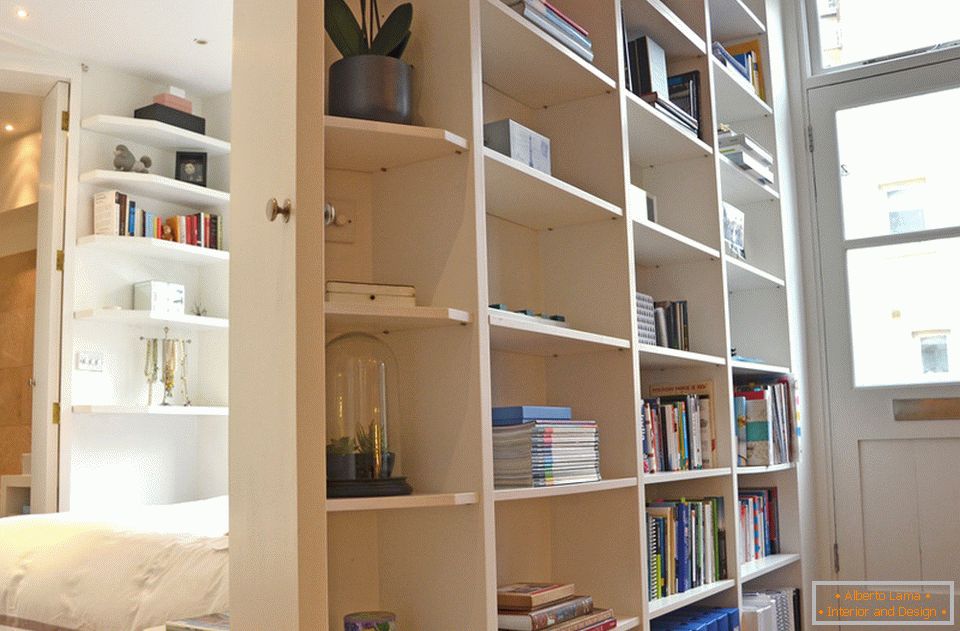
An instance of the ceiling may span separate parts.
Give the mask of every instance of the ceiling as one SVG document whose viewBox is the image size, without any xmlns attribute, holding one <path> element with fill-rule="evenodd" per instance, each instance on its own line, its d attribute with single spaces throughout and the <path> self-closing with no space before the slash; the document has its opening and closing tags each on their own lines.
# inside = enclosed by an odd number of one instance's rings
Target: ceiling
<svg viewBox="0 0 960 631">
<path fill-rule="evenodd" d="M 0 142 L 27 133 L 39 130 L 41 125 L 41 115 L 42 97 L 31 95 L 0 92 Z M 11 132 L 7 132 L 2 128 L 9 123 L 15 129 Z"/>
<path fill-rule="evenodd" d="M 68 55 L 88 64 L 99 63 L 161 83 L 167 83 L 186 89 L 191 96 L 201 97 L 224 93 L 230 90 L 232 37 L 232 0 L 0 0 L 0 33 L 6 33 L 19 40 Z M 28 18 L 22 20 L 15 14 L 21 6 L 29 12 Z M 194 38 L 209 40 L 205 46 L 194 43 Z"/>
</svg>

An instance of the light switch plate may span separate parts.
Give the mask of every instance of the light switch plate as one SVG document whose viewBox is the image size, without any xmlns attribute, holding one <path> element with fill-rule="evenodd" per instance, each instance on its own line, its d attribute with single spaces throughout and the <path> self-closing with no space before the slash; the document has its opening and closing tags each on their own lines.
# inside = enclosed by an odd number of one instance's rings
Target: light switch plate
<svg viewBox="0 0 960 631">
<path fill-rule="evenodd" d="M 104 368 L 104 358 L 103 353 L 87 351 L 78 351 L 76 357 L 76 368 L 81 371 L 96 372 L 103 372 Z"/>
</svg>

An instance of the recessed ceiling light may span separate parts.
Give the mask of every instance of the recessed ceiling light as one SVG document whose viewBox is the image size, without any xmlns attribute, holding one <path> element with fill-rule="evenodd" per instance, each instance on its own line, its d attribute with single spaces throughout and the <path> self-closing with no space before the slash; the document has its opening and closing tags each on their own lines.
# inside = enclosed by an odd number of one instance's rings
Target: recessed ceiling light
<svg viewBox="0 0 960 631">
<path fill-rule="evenodd" d="M 29 17 L 29 12 L 24 8 L 21 7 L 17 9 L 16 13 L 17 17 L 21 19 L 25 19 Z"/>
<path fill-rule="evenodd" d="M 203 38 L 194 38 L 194 42 L 195 44 L 203 46 L 208 44 L 208 40 Z"/>
<path fill-rule="evenodd" d="M 4 129 L 6 132 L 10 132 L 14 131 L 14 127 L 13 125 L 8 123 L 4 125 Z"/>
</svg>

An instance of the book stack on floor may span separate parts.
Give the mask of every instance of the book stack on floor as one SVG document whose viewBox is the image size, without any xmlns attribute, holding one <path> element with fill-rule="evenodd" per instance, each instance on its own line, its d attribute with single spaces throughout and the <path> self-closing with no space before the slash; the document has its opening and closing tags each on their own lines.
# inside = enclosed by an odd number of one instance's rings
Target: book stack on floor
<svg viewBox="0 0 960 631">
<path fill-rule="evenodd" d="M 739 488 L 739 520 L 741 548 L 738 555 L 740 564 L 780 553 L 778 495 L 776 486 L 766 488 Z"/>
<path fill-rule="evenodd" d="M 654 316 L 656 331 L 656 344 L 663 347 L 667 347 L 679 350 L 689 350 L 688 312 L 686 300 L 678 301 L 657 301 L 654 306 Z"/>
<path fill-rule="evenodd" d="M 738 631 L 740 622 L 740 610 L 735 608 L 685 607 L 652 620 L 650 624 L 651 631 Z"/>
<path fill-rule="evenodd" d="M 164 216 L 144 210 L 131 196 L 118 190 L 98 191 L 94 196 L 94 233 L 98 235 L 143 237 L 163 239 L 185 244 L 215 249 L 223 249 L 224 229 L 221 216 L 201 212 Z"/>
<path fill-rule="evenodd" d="M 647 527 L 649 600 L 653 600 L 684 592 L 691 589 L 727 578 L 726 561 L 726 539 L 724 517 L 724 502 L 722 497 L 706 497 L 702 499 L 686 500 L 667 500 L 648 503 L 646 511 Z"/>
<path fill-rule="evenodd" d="M 798 417 L 796 396 L 797 390 L 795 380 L 789 376 L 784 376 L 771 383 L 759 383 L 737 386 L 735 391 L 734 408 L 737 424 L 738 456 L 738 466 L 767 466 L 800 461 L 799 445 L 800 429 Z"/>
<path fill-rule="evenodd" d="M 712 381 L 674 386 L 652 386 L 649 391 L 653 398 L 644 398 L 642 409 L 642 441 L 644 453 L 644 473 L 705 469 L 719 466 L 718 459 L 716 423 L 712 412 L 713 388 Z"/>
<path fill-rule="evenodd" d="M 510 631 L 536 631 L 546 629 L 553 631 L 605 631 L 616 628 L 617 623 L 612 610 L 595 607 L 592 596 L 575 594 L 575 586 L 571 584 L 537 583 L 517 583 L 499 587 L 497 592 L 498 612 L 498 629 Z"/>
<path fill-rule="evenodd" d="M 526 406 L 493 408 L 494 479 L 496 488 L 541 487 L 600 481 L 599 450 L 599 436 L 596 420 L 573 420 L 570 407 Z"/>
<path fill-rule="evenodd" d="M 781 587 L 752 592 L 744 592 L 742 596 L 743 604 L 742 612 L 744 628 L 753 631 L 799 631 L 803 630 L 801 614 L 802 603 L 799 589 L 791 587 Z"/>
<path fill-rule="evenodd" d="M 761 60 L 759 40 L 752 40 L 744 43 L 724 46 L 718 42 L 714 42 L 712 50 L 715 57 L 725 66 L 733 70 L 732 74 L 742 80 L 746 88 L 751 90 L 761 99 L 765 98 L 763 67 Z"/>
<path fill-rule="evenodd" d="M 677 123 L 680 128 L 696 137 L 700 137 L 699 81 L 699 71 L 694 71 L 668 77 L 665 52 L 657 42 L 648 36 L 641 36 L 628 42 L 626 46 L 628 88 L 636 95 L 648 103 L 655 109 Z"/>
<path fill-rule="evenodd" d="M 639 344 L 657 345 L 657 330 L 655 316 L 655 307 L 653 298 L 646 294 L 640 292 L 636 292 L 635 297 L 636 302 L 638 334 Z"/>
<path fill-rule="evenodd" d="M 720 152 L 748 174 L 757 179 L 762 184 L 769 185 L 774 183 L 773 166 L 773 158 L 770 153 L 749 136 L 744 133 L 737 133 L 722 125 L 718 133 L 718 140 Z"/>
<path fill-rule="evenodd" d="M 592 62 L 594 58 L 592 43 L 588 31 L 554 6 L 548 0 L 504 0 L 506 4 L 519 12 L 528 20 L 563 44 L 572 51 L 587 61 Z"/>
</svg>

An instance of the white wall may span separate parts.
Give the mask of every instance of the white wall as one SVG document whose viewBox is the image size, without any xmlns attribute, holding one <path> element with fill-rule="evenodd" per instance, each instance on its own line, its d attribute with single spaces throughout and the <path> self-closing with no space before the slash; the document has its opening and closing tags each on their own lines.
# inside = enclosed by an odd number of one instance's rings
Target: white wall
<svg viewBox="0 0 960 631">
<path fill-rule="evenodd" d="M 40 131 L 35 131 L 4 142 L 0 143 L 0 213 L 37 203 L 40 149 Z"/>
<path fill-rule="evenodd" d="M 0 257 L 6 256 L 36 249 L 37 245 L 37 204 L 33 203 L 26 206 L 0 213 Z"/>
</svg>

